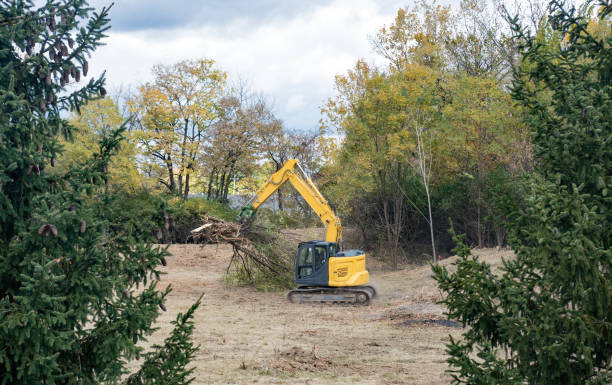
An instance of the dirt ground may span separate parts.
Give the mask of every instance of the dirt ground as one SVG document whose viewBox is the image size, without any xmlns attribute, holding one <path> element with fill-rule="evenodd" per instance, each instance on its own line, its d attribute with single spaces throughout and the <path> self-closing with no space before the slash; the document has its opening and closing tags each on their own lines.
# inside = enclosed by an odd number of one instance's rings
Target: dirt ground
<svg viewBox="0 0 612 385">
<path fill-rule="evenodd" d="M 179 312 L 184 312 L 204 292 L 204 297 L 195 317 L 194 341 L 202 346 L 193 363 L 196 384 L 448 384 L 451 378 L 444 372 L 447 368 L 444 351 L 449 335 L 459 336 L 461 327 L 445 320 L 442 314 L 445 309 L 434 303 L 441 298 L 428 266 L 406 267 L 399 271 L 386 271 L 371 257 L 368 262 L 372 282 L 380 293 L 369 306 L 326 304 L 290 304 L 282 292 L 259 292 L 250 287 L 229 287 L 221 280 L 231 254 L 231 248 L 226 245 L 173 245 L 168 249 L 173 255 L 168 258 L 161 286 L 171 283 L 173 290 L 166 303 L 167 312 L 161 314 L 157 322 L 159 330 L 149 338 L 149 343 L 161 343 L 171 329 L 170 323 Z M 485 250 L 475 251 L 491 264 L 498 265 L 501 257 L 511 257 L 512 251 Z M 311 235 L 299 232 L 291 234 L 298 238 Z M 450 264 L 455 258 L 450 258 L 441 263 Z"/>
</svg>

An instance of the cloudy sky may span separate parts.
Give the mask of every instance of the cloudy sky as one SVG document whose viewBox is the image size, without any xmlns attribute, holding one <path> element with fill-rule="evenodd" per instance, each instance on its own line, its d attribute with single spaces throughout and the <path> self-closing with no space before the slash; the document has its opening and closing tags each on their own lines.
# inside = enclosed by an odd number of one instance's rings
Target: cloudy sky
<svg viewBox="0 0 612 385">
<path fill-rule="evenodd" d="M 91 73 L 100 73 L 105 68 L 110 91 L 121 86 L 136 86 L 151 79 L 151 67 L 157 63 L 171 64 L 184 59 L 211 58 L 232 77 L 246 79 L 253 90 L 264 94 L 273 105 L 277 116 L 283 120 L 288 128 L 306 130 L 316 128 L 320 117 L 319 108 L 334 92 L 333 85 L 334 75 L 346 72 L 360 57 L 372 62 L 383 63 L 371 50 L 368 38 L 384 25 L 391 23 L 398 9 L 410 4 L 412 0 L 121 0 L 116 2 L 111 11 L 112 28 L 106 41 L 107 45 L 97 50 L 91 61 Z M 109 4 L 111 0 L 92 0 L 91 4 L 96 8 Z"/>
</svg>

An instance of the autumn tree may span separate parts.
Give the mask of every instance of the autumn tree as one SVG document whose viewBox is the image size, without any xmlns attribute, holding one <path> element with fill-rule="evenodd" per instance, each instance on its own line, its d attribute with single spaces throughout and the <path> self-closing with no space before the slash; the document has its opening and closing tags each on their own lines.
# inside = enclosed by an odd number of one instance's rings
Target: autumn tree
<svg viewBox="0 0 612 385">
<path fill-rule="evenodd" d="M 80 113 L 73 113 L 69 121 L 74 128 L 71 140 L 64 140 L 60 142 L 64 148 L 64 152 L 56 162 L 56 170 L 60 173 L 68 170 L 73 165 L 92 156 L 100 140 L 107 135 L 122 125 L 126 118 L 121 115 L 118 106 L 109 96 L 101 99 L 93 100 L 80 108 Z M 126 131 L 120 148 L 110 161 L 109 166 L 109 183 L 114 189 L 132 193 L 144 189 L 148 189 L 149 183 L 138 167 L 138 157 L 140 153 L 132 135 Z"/>
<path fill-rule="evenodd" d="M 329 101 L 326 109 L 330 122 L 338 122 L 337 128 L 345 135 L 340 161 L 350 174 L 361 170 L 368 178 L 362 178 L 359 189 L 371 188 L 377 199 L 376 221 L 381 224 L 381 230 L 385 236 L 387 249 L 391 254 L 391 264 L 397 269 L 400 239 L 405 230 L 404 224 L 409 210 L 414 210 L 433 226 L 432 216 L 423 214 L 420 206 L 407 196 L 404 187 L 411 183 L 415 175 L 419 175 L 425 186 L 425 198 L 429 198 L 429 189 L 431 185 L 432 147 L 438 120 L 438 112 L 442 101 L 438 94 L 439 71 L 426 65 L 405 63 L 401 70 L 392 70 L 389 75 L 371 69 L 364 63 L 358 62 L 356 68 L 343 77 L 337 77 L 338 97 Z M 436 255 L 432 229 L 432 254 Z M 432 206 L 426 204 L 426 210 Z"/>
<path fill-rule="evenodd" d="M 320 132 L 314 131 L 302 132 L 285 128 L 279 119 L 272 117 L 273 118 L 264 122 L 259 127 L 257 148 L 260 158 L 272 166 L 268 173 L 273 173 L 281 169 L 287 160 L 292 159 L 298 159 L 302 168 L 308 173 L 312 174 L 318 170 L 320 161 L 326 157 L 319 152 L 321 136 Z M 284 187 L 277 190 L 278 207 L 281 212 L 283 209 L 283 194 Z M 288 193 L 295 198 L 294 201 L 299 203 L 303 201 L 295 191 Z M 300 205 L 305 213 L 311 209 Z"/>
<path fill-rule="evenodd" d="M 444 48 L 448 61 L 448 68 L 453 71 L 473 77 L 493 77 L 502 82 L 507 82 L 518 59 L 518 51 L 509 29 L 499 10 L 498 3 L 485 0 L 462 0 L 455 15 L 455 29 L 453 33 L 448 35 L 444 42 Z"/>
<path fill-rule="evenodd" d="M 483 204 L 485 174 L 503 164 L 505 159 L 517 159 L 508 155 L 513 152 L 522 150 L 519 142 L 526 134 L 525 126 L 519 121 L 522 117 L 519 109 L 514 107 L 509 94 L 502 89 L 500 83 L 493 77 L 458 76 L 449 85 L 449 101 L 443 110 L 445 122 L 444 134 L 449 145 L 448 157 L 454 172 L 472 176 L 476 181 L 475 192 L 476 223 L 474 225 L 478 246 L 484 246 L 482 221 L 485 215 Z"/>
<path fill-rule="evenodd" d="M 371 43 L 377 53 L 388 60 L 396 69 L 401 70 L 407 63 L 416 63 L 432 67 L 441 67 L 445 64 L 444 43 L 451 32 L 453 25 L 453 16 L 450 6 L 443 6 L 434 2 L 418 1 L 412 9 L 402 8 L 398 10 L 394 23 L 388 26 L 383 26 L 376 35 L 370 38 Z"/>
<path fill-rule="evenodd" d="M 115 220 L 110 209 L 116 198 L 108 189 L 108 164 L 120 144 L 124 126 L 116 127 L 103 135 L 93 153 L 63 172 L 49 172 L 63 152 L 57 136 L 70 137 L 75 129 L 65 118 L 71 110 L 79 110 L 88 101 L 106 93 L 103 76 L 78 84 L 88 73 L 90 55 L 101 43 L 109 26 L 108 7 L 96 12 L 82 0 L 48 1 L 38 7 L 31 1 L 3 1 L 0 6 L 0 157 L 0 361 L 2 368 L 2 384 L 117 384 L 128 371 L 126 363 L 144 350 L 137 344 L 153 331 L 153 324 L 168 292 L 157 290 L 155 286 L 167 253 L 135 234 L 111 231 Z M 189 319 L 196 307 L 179 319 L 172 339 L 146 356 L 155 358 L 164 350 L 165 370 L 142 373 L 146 383 L 173 382 L 177 384 L 189 383 L 187 364 L 194 352 L 190 343 Z M 163 227 L 163 216 L 160 209 L 158 225 Z"/>
<path fill-rule="evenodd" d="M 252 168 L 255 162 L 255 144 L 256 126 L 260 112 L 260 105 L 248 105 L 248 100 L 232 95 L 228 95 L 222 99 L 219 104 L 221 109 L 220 118 L 212 127 L 210 141 L 206 148 L 206 160 L 203 165 L 208 169 L 208 177 L 207 198 L 212 199 L 227 200 L 230 184 L 239 173 L 248 173 Z"/>
<path fill-rule="evenodd" d="M 274 115 L 263 97 L 249 89 L 245 82 L 240 81 L 225 93 L 219 105 L 219 120 L 212 126 L 210 140 L 206 148 L 206 160 L 203 165 L 208 174 L 207 198 L 213 199 L 227 200 L 231 182 L 252 174 L 263 150 L 261 138 L 264 132 L 268 133 L 271 137 L 277 133 L 282 134 L 282 127 L 280 122 Z"/>
<path fill-rule="evenodd" d="M 170 192 L 186 198 L 190 190 L 190 179 L 200 171 L 203 149 L 209 135 L 208 130 L 217 119 L 219 108 L 218 103 L 221 97 L 226 77 L 224 72 L 214 67 L 215 61 L 208 59 L 186 60 L 170 66 L 158 65 L 153 68 L 154 81 L 140 87 L 137 94 L 129 101 L 130 109 L 136 116 L 136 129 L 134 134 L 145 150 L 145 154 L 149 156 L 148 163 L 152 173 Z"/>
</svg>

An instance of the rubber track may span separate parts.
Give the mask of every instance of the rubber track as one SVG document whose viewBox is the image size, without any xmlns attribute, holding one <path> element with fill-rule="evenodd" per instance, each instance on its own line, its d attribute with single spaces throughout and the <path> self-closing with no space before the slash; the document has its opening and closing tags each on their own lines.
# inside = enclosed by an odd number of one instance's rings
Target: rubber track
<svg viewBox="0 0 612 385">
<path fill-rule="evenodd" d="M 364 305 L 368 304 L 372 298 L 376 296 L 376 288 L 369 286 L 345 287 L 334 288 L 332 287 L 300 287 L 290 291 L 287 295 L 287 299 L 293 303 L 302 303 L 306 302 L 315 303 L 323 303 L 327 302 L 338 303 L 352 303 Z"/>
</svg>

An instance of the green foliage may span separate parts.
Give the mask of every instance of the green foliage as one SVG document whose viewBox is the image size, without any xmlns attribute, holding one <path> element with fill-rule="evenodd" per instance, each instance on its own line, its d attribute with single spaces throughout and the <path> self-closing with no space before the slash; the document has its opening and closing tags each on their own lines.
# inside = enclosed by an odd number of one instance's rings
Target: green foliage
<svg viewBox="0 0 612 385">
<path fill-rule="evenodd" d="M 109 206 L 109 214 L 112 218 L 111 223 L 111 232 L 126 234 L 140 239 L 158 242 L 157 236 L 158 231 L 165 227 L 166 220 L 163 213 L 170 210 L 164 197 L 144 192 L 131 194 L 123 191 L 118 191 L 113 193 L 114 198 Z"/>
<path fill-rule="evenodd" d="M 249 228 L 243 231 L 244 241 L 232 242 L 234 253 L 224 276 L 224 281 L 231 285 L 251 285 L 259 290 L 268 291 L 285 290 L 294 286 L 295 246 L 279 235 L 276 229 L 263 227 L 252 223 Z"/>
<path fill-rule="evenodd" d="M 118 196 L 108 191 L 108 166 L 125 132 L 125 126 L 114 127 L 99 138 L 99 143 L 88 157 L 72 164 L 60 172 L 48 172 L 62 152 L 57 136 L 71 137 L 74 127 L 63 118 L 69 110 L 78 109 L 89 100 L 105 94 L 103 77 L 91 80 L 82 87 L 65 88 L 67 83 L 79 80 L 88 70 L 87 59 L 100 44 L 108 25 L 108 7 L 96 13 L 82 0 L 46 1 L 42 7 L 35 8 L 32 1 L 4 1 L 0 10 L 0 164 L 0 348 L 1 384 L 84 384 L 117 383 L 127 372 L 125 361 L 133 358 L 143 350 L 136 345 L 153 331 L 152 325 L 169 290 L 158 291 L 155 286 L 160 274 L 158 267 L 167 253 L 165 249 L 154 247 L 132 228 L 116 231 L 116 208 Z M 156 382 L 173 377 L 169 372 Z"/>
<path fill-rule="evenodd" d="M 229 221 L 234 221 L 238 212 L 232 209 L 227 205 L 221 202 L 208 200 L 204 198 L 191 198 L 184 200 L 176 197 L 168 200 L 168 214 L 171 219 L 170 235 L 172 242 L 182 243 L 186 242 L 190 234 L 190 231 L 201 225 L 206 215 Z"/>
<path fill-rule="evenodd" d="M 191 338 L 194 328 L 193 318 L 195 310 L 200 306 L 202 296 L 200 297 L 185 314 L 179 313 L 175 321 L 172 321 L 174 328 L 170 336 L 166 338 L 163 345 L 153 345 L 153 350 L 144 355 L 144 362 L 140 369 L 123 382 L 125 385 L 141 385 L 158 384 L 162 383 L 168 385 L 186 385 L 192 382 L 194 378 L 189 378 L 194 369 L 186 367 L 193 358 L 199 347 L 193 345 Z"/>
<path fill-rule="evenodd" d="M 91 156 L 101 138 L 120 126 L 125 119 L 121 116 L 118 105 L 109 97 L 93 100 L 81 107 L 79 113 L 73 113 L 69 123 L 76 128 L 71 139 L 61 141 L 64 150 L 61 156 L 57 159 L 55 172 L 62 173 L 73 163 L 77 163 Z M 126 132 L 117 152 L 111 159 L 109 165 L 109 184 L 113 190 L 135 193 L 149 187 L 151 181 L 139 173 L 138 166 L 138 159 L 140 153 L 133 134 Z"/>
<path fill-rule="evenodd" d="M 435 278 L 447 296 L 445 300 L 449 317 L 459 320 L 469 327 L 460 341 L 452 340 L 448 347 L 455 383 L 478 384 L 608 384 L 612 382 L 610 363 L 612 357 L 612 228 L 609 224 L 612 219 L 612 147 L 609 142 L 612 130 L 612 51 L 610 38 L 612 6 L 609 2 L 602 2 L 583 16 L 577 16 L 573 9 L 568 11 L 556 0 L 550 3 L 552 28 L 565 38 L 544 44 L 523 31 L 514 20 L 513 27 L 524 56 L 523 64 L 515 76 L 513 96 L 524 105 L 534 141 L 538 173 L 530 182 L 524 208 L 508 218 L 511 244 L 516 253 L 516 259 L 504 262 L 501 274 L 495 277 L 488 265 L 471 256 L 463 256 L 456 264 L 457 270 L 454 274 L 441 267 L 434 267 Z"/>
<path fill-rule="evenodd" d="M 232 260 L 224 276 L 224 281 L 230 285 L 251 285 L 261 291 L 275 291 L 286 290 L 294 287 L 295 283 L 294 268 L 294 261 L 295 248 L 289 246 L 289 244 L 277 238 L 278 239 L 254 239 L 253 242 L 258 252 L 265 256 L 267 262 L 281 268 L 274 272 L 262 269 L 251 259 L 236 259 Z"/>
<path fill-rule="evenodd" d="M 527 188 L 522 176 L 515 176 L 501 167 L 485 172 L 482 179 L 481 205 L 482 217 L 480 229 L 486 244 L 504 246 L 506 237 L 506 223 L 520 208 L 524 207 Z M 435 204 L 437 217 L 452 219 L 458 231 L 464 234 L 466 243 L 473 245 L 477 244 L 478 234 L 477 202 L 479 184 L 478 180 L 470 175 L 463 174 L 441 182 L 434 191 L 433 200 Z M 445 238 L 442 232 L 447 231 L 447 227 L 439 227 L 440 237 Z"/>
</svg>

